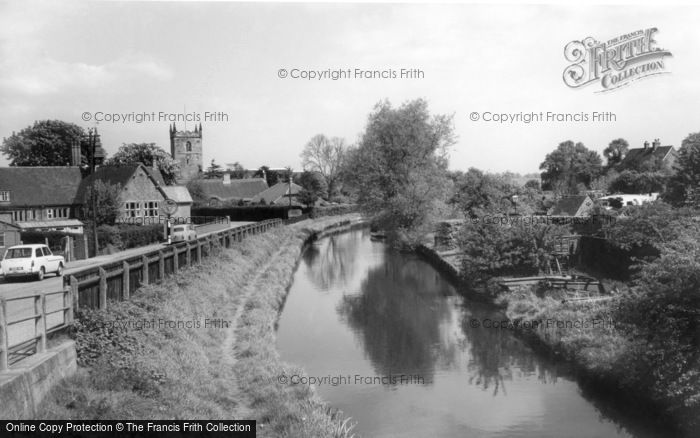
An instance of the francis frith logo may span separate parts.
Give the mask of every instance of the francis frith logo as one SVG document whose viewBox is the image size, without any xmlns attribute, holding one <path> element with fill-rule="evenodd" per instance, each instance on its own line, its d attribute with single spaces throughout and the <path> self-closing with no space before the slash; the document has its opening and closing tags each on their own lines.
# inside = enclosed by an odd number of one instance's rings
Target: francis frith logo
<svg viewBox="0 0 700 438">
<path fill-rule="evenodd" d="M 673 55 L 669 51 L 658 47 L 654 36 L 658 29 L 654 27 L 621 35 L 605 42 L 600 42 L 591 37 L 580 40 L 572 41 L 566 45 L 564 52 L 566 60 L 572 63 L 564 70 L 563 79 L 566 85 L 572 88 L 578 88 L 597 83 L 602 88 L 596 92 L 605 92 L 614 90 L 627 85 L 634 81 L 650 76 L 667 73 L 664 57 Z"/>
</svg>

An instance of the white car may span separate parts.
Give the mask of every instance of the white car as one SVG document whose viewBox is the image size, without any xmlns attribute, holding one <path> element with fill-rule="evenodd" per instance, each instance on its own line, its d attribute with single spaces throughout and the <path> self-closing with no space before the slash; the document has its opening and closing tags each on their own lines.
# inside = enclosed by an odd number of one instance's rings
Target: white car
<svg viewBox="0 0 700 438">
<path fill-rule="evenodd" d="M 49 248 L 45 245 L 39 244 L 33 244 L 29 245 L 19 245 L 8 248 L 0 264 L 3 275 L 7 278 L 14 277 L 25 277 L 30 276 L 34 277 L 38 280 L 42 280 L 47 273 L 55 273 L 57 277 L 62 275 L 65 265 L 65 260 L 63 256 L 53 255 Z"/>
<path fill-rule="evenodd" d="M 197 233 L 195 229 L 194 225 L 189 224 L 185 225 L 180 225 L 174 226 L 171 236 L 171 240 L 173 243 L 177 242 L 188 241 L 197 239 Z"/>
</svg>

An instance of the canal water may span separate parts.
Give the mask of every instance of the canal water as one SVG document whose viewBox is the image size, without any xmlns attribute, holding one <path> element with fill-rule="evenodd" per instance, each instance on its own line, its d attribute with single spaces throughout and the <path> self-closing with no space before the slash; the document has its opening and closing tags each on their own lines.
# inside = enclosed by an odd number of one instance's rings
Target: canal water
<svg viewBox="0 0 700 438">
<path fill-rule="evenodd" d="M 332 407 L 340 409 L 357 423 L 355 431 L 364 437 L 648 437 L 661 436 L 637 420 L 621 415 L 613 404 L 603 402 L 578 385 L 567 368 L 534 352 L 507 329 L 484 328 L 503 317 L 491 307 L 463 299 L 441 274 L 417 256 L 388 250 L 383 243 L 370 241 L 368 230 L 356 230 L 322 239 L 310 246 L 304 253 L 279 322 L 277 347 L 284 361 L 302 367 L 308 376 L 317 379 L 316 391 Z M 288 384 L 307 384 L 306 380 L 289 370 Z"/>
</svg>

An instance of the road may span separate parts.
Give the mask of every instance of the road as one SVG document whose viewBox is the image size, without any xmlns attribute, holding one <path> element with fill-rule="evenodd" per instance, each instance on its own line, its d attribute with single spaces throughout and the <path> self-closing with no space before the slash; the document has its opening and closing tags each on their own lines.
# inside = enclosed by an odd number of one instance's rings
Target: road
<svg viewBox="0 0 700 438">
<path fill-rule="evenodd" d="M 10 299 L 23 297 L 39 293 L 59 292 L 63 287 L 63 278 L 49 275 L 43 281 L 25 280 L 16 280 L 12 282 L 0 281 L 0 299 Z M 87 268 L 136 256 L 166 247 L 165 243 L 160 243 L 127 250 L 116 253 L 68 263 L 63 275 L 70 275 L 74 272 Z M 34 315 L 34 300 L 31 296 L 20 300 L 6 302 L 8 320 L 13 321 Z M 11 325 L 8 329 L 8 336 L 10 345 L 29 340 L 34 334 L 34 320 Z M 228 228 L 237 228 L 255 222 L 232 222 L 228 224 L 213 224 L 197 226 L 197 233 L 200 238 Z M 59 294 L 46 297 L 46 307 L 47 313 L 63 307 L 61 294 Z M 47 328 L 51 328 L 63 323 L 63 313 L 57 313 L 47 316 Z"/>
</svg>

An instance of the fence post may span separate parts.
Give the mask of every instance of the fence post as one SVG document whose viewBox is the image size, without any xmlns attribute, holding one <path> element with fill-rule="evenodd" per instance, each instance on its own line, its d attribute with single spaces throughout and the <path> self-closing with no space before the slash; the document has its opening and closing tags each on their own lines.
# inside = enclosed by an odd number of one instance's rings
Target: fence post
<svg viewBox="0 0 700 438">
<path fill-rule="evenodd" d="M 98 270 L 100 279 L 99 284 L 99 309 L 103 310 L 107 309 L 107 283 L 106 272 L 101 266 Z"/>
<path fill-rule="evenodd" d="M 9 346 L 7 329 L 6 308 L 6 304 L 5 300 L 0 298 L 0 371 L 4 371 L 8 369 L 8 350 Z"/>
<path fill-rule="evenodd" d="M 130 266 L 127 261 L 123 261 L 122 285 L 123 297 L 124 300 L 130 300 Z"/>
<path fill-rule="evenodd" d="M 146 255 L 142 255 L 142 272 L 141 283 L 144 284 L 149 284 L 149 268 L 148 270 L 149 264 L 149 259 Z"/>
<path fill-rule="evenodd" d="M 202 242 L 198 240 L 197 243 L 196 254 L 197 252 L 197 263 L 201 263 L 202 253 Z"/>
<path fill-rule="evenodd" d="M 179 252 L 177 247 L 173 245 L 173 274 L 174 274 L 178 271 L 179 267 L 179 258 L 178 254 Z"/>
<path fill-rule="evenodd" d="M 158 250 L 158 257 L 159 257 L 158 261 L 159 267 L 159 281 L 163 281 L 165 277 L 165 260 L 164 254 L 162 250 Z"/>
<path fill-rule="evenodd" d="M 75 276 L 70 276 L 69 281 L 71 297 L 72 307 L 72 311 L 79 310 L 79 292 L 78 281 Z"/>
<path fill-rule="evenodd" d="M 36 317 L 35 320 L 35 335 L 36 337 L 38 332 L 38 342 L 36 347 L 37 353 L 44 353 L 46 350 L 46 324 L 45 311 L 46 313 L 45 304 L 45 296 L 42 292 L 42 294 L 35 296 L 35 304 L 34 308 Z"/>
<path fill-rule="evenodd" d="M 72 323 L 74 319 L 73 311 L 73 307 L 71 291 L 71 287 L 64 287 L 64 293 L 62 296 L 63 300 L 64 314 L 64 325 L 68 325 Z"/>
<path fill-rule="evenodd" d="M 186 265 L 187 267 L 191 266 L 191 246 L 189 242 L 186 242 Z"/>
</svg>

